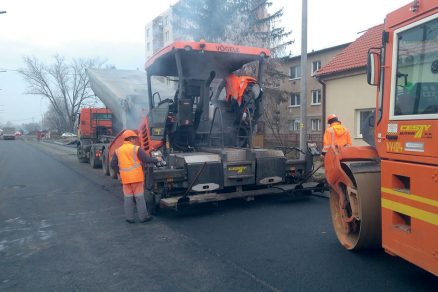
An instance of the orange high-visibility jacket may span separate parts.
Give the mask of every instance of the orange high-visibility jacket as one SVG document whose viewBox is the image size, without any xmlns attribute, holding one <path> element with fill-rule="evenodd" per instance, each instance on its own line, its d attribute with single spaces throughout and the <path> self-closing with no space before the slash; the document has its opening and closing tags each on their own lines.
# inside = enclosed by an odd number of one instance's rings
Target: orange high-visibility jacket
<svg viewBox="0 0 438 292">
<path fill-rule="evenodd" d="M 137 146 L 128 141 L 124 141 L 123 145 L 115 151 L 118 159 L 119 170 L 121 179 L 123 184 L 127 184 L 131 183 L 142 182 L 144 181 L 144 175 L 142 166 L 140 161 L 138 158 L 138 154 L 139 146 Z"/>
<path fill-rule="evenodd" d="M 342 126 L 340 122 L 335 122 L 331 124 L 329 128 L 327 128 L 324 134 L 323 141 L 324 146 L 323 147 L 323 153 L 327 152 L 330 147 L 337 147 L 335 146 L 342 147 L 349 145 L 348 146 L 352 145 L 352 142 L 350 134 L 348 129 L 343 126 Z"/>
<path fill-rule="evenodd" d="M 257 81 L 254 77 L 248 76 L 238 76 L 234 74 L 230 74 L 226 79 L 226 101 L 229 102 L 233 99 L 235 99 L 240 107 L 241 103 L 242 104 L 243 95 L 249 83 L 256 83 Z"/>
</svg>

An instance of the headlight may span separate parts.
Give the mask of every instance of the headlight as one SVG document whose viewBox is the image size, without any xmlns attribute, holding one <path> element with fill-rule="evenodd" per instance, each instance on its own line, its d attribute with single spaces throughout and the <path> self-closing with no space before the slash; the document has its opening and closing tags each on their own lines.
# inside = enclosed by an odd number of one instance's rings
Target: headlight
<svg viewBox="0 0 438 292">
<path fill-rule="evenodd" d="M 165 166 L 166 165 L 166 161 L 164 160 L 162 156 L 163 156 L 162 152 L 159 150 L 155 150 L 157 151 L 152 151 L 150 152 L 151 156 L 151 157 L 156 158 L 161 158 L 161 162 L 160 160 L 156 165 L 156 166 L 161 167 Z"/>
<path fill-rule="evenodd" d="M 162 152 L 159 150 L 155 150 L 157 151 L 151 151 L 150 154 L 151 152 L 151 157 L 156 158 L 161 157 L 162 159 Z"/>
</svg>

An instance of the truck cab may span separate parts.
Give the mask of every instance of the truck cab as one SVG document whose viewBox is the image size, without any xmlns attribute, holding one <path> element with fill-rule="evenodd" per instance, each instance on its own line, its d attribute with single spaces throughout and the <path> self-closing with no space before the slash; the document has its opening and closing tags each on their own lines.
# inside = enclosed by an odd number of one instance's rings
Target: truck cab
<svg viewBox="0 0 438 292">
<path fill-rule="evenodd" d="M 436 1 L 415 1 L 389 14 L 386 19 L 382 48 L 370 49 L 368 67 L 368 83 L 378 87 L 377 103 L 375 121 L 375 143 L 381 162 L 381 204 L 382 226 L 382 246 L 388 253 L 400 256 L 417 265 L 433 273 L 438 276 L 438 108 L 438 5 Z"/>
<path fill-rule="evenodd" d="M 112 140 L 113 131 L 112 114 L 111 110 L 104 108 L 82 108 L 78 117 L 77 130 L 78 139 L 77 144 L 77 157 L 82 162 L 90 162 L 93 168 L 97 168 L 102 165 L 101 156 L 103 147 Z"/>
<path fill-rule="evenodd" d="M 15 140 L 17 131 L 15 127 L 4 127 L 3 130 L 3 140 Z"/>
</svg>

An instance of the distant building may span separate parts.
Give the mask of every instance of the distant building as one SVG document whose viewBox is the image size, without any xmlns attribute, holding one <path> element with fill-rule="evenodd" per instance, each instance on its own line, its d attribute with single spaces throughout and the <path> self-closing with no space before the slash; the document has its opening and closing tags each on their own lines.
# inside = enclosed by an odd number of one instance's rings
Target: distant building
<svg viewBox="0 0 438 292">
<path fill-rule="evenodd" d="M 145 41 L 146 55 L 146 59 L 148 59 L 157 51 L 173 41 L 174 35 L 172 27 L 172 10 L 173 9 L 169 8 L 146 25 L 145 30 Z"/>
<path fill-rule="evenodd" d="M 184 34 L 178 28 L 178 26 L 174 25 L 177 21 L 176 22 L 176 18 L 171 7 L 158 16 L 154 18 L 151 22 L 147 23 L 145 27 L 145 52 L 146 60 L 150 58 L 154 53 L 158 51 L 162 48 L 175 41 L 181 40 L 188 41 L 193 40 L 192 36 Z M 173 5 L 178 5 L 178 1 L 177 3 Z"/>
<path fill-rule="evenodd" d="M 376 87 L 368 85 L 366 78 L 366 73 L 367 53 L 369 48 L 381 46 L 381 38 L 383 30 L 383 24 L 371 28 L 332 59 L 329 63 L 324 66 L 316 73 L 316 77 L 325 84 L 325 96 L 322 97 L 325 104 L 325 117 L 329 114 L 334 113 L 338 115 L 343 124 L 349 128 L 352 136 L 354 145 L 367 145 L 362 139 L 361 128 L 362 123 L 375 107 L 376 101 Z"/>
<path fill-rule="evenodd" d="M 283 59 L 281 63 L 281 71 L 289 77 L 283 80 L 280 85 L 276 90 L 286 96 L 283 100 L 283 102 L 279 108 L 282 140 L 289 146 L 295 146 L 299 145 L 300 119 L 300 114 L 301 98 L 300 94 L 301 90 L 300 86 L 301 82 L 301 56 L 296 56 Z M 308 75 L 307 82 L 307 131 L 309 140 L 317 142 L 321 146 L 322 142 L 323 118 L 323 90 L 322 86 L 314 77 L 316 71 L 331 61 L 333 57 L 347 47 L 350 43 L 340 45 L 308 53 L 307 58 L 307 71 Z M 273 141 L 275 137 L 271 137 L 269 129 L 265 125 L 265 140 L 269 141 Z"/>
</svg>

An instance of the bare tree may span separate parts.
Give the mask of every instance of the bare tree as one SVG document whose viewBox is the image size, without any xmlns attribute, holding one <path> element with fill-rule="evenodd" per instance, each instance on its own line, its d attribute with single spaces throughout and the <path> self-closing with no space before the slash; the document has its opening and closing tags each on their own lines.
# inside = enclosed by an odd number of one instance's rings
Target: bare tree
<svg viewBox="0 0 438 292">
<path fill-rule="evenodd" d="M 49 105 L 48 109 L 44 115 L 42 124 L 43 130 L 47 130 L 55 132 L 59 134 L 65 131 L 66 131 L 67 128 L 65 124 L 65 119 L 62 118 L 54 109 L 53 105 Z"/>
<path fill-rule="evenodd" d="M 238 12 L 231 23 L 227 28 L 225 38 L 232 43 L 269 48 L 271 55 L 266 64 L 263 84 L 264 82 L 265 92 L 263 98 L 263 114 L 262 118 L 265 125 L 265 137 L 271 133 L 276 141 L 276 145 L 283 147 L 287 145 L 283 134 L 287 122 L 284 118 L 285 104 L 288 98 L 288 93 L 280 89 L 281 82 L 288 78 L 287 74 L 283 73 L 281 69 L 281 58 L 288 54 L 287 50 L 294 43 L 290 37 L 292 32 L 285 29 L 281 24 L 281 19 L 283 15 L 283 9 L 274 10 L 273 13 L 268 13 L 268 7 L 272 5 L 272 1 L 268 0 L 238 0 L 239 6 Z M 249 75 L 255 75 L 257 68 L 254 64 L 250 64 L 244 67 L 245 71 L 254 72 Z"/>
<path fill-rule="evenodd" d="M 73 131 L 76 117 L 83 102 L 94 97 L 89 85 L 89 80 L 85 70 L 88 68 L 100 68 L 105 62 L 97 58 L 93 59 L 73 59 L 69 64 L 64 57 L 56 54 L 53 58 L 54 62 L 50 64 L 46 64 L 42 62 L 35 57 L 24 56 L 25 67 L 18 71 L 22 75 L 28 86 L 26 92 L 28 94 L 39 95 L 48 99 L 50 103 L 59 123 L 60 130 Z"/>
<path fill-rule="evenodd" d="M 33 134 L 34 133 L 38 130 L 40 130 L 41 127 L 39 123 L 31 122 L 33 123 L 25 123 L 21 125 L 21 129 L 22 128 L 28 132 L 29 134 Z"/>
<path fill-rule="evenodd" d="M 267 128 L 268 128 L 274 137 L 278 144 L 282 147 L 286 146 L 286 141 L 284 141 L 282 133 L 286 125 L 286 122 L 283 118 L 282 111 L 284 103 L 287 99 L 287 92 L 284 91 L 282 92 L 275 90 L 271 90 L 267 89 L 267 91 L 264 97 L 264 106 L 263 119 Z M 265 129 L 265 134 L 268 134 L 266 130 Z"/>
</svg>

